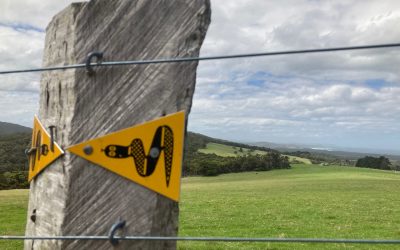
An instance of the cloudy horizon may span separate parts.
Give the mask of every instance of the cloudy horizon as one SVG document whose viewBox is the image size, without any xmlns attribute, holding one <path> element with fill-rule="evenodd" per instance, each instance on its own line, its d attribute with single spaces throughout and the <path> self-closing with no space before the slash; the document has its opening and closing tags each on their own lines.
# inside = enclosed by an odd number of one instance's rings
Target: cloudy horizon
<svg viewBox="0 0 400 250">
<path fill-rule="evenodd" d="M 314 145 L 327 145 L 343 148 L 374 148 L 400 151 L 400 110 L 398 98 L 400 94 L 399 72 L 400 48 L 293 55 L 199 62 L 196 90 L 189 120 L 189 130 L 218 138 L 244 142 L 265 141 L 279 143 L 292 143 Z M 206 56 L 273 51 L 349 46 L 400 42 L 400 32 L 396 27 L 400 20 L 400 1 L 293 1 L 289 0 L 273 1 L 243 1 L 212 1 L 212 21 L 201 51 L 201 56 Z M 0 71 L 33 67 L 40 67 L 43 53 L 45 29 L 53 16 L 74 1 L 5 0 L 0 3 Z M 0 75 L 0 104 L 3 110 L 0 116 L 0 121 L 11 122 L 30 127 L 38 106 L 40 73 Z"/>
</svg>

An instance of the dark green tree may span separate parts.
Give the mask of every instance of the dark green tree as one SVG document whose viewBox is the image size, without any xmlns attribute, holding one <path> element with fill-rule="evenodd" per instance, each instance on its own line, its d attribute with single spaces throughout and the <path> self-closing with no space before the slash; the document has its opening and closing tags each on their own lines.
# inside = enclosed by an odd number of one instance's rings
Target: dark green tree
<svg viewBox="0 0 400 250">
<path fill-rule="evenodd" d="M 355 166 L 358 167 L 370 168 L 386 170 L 390 170 L 392 169 L 392 165 L 389 159 L 384 156 L 376 157 L 369 156 L 365 156 L 365 157 L 358 159 Z"/>
</svg>

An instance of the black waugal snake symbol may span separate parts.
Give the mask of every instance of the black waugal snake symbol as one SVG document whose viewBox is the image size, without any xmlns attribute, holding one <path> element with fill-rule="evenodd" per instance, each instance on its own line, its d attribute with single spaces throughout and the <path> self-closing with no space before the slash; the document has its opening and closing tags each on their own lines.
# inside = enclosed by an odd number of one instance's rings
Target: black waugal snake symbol
<svg viewBox="0 0 400 250">
<path fill-rule="evenodd" d="M 159 126 L 156 131 L 148 154 L 146 156 L 142 140 L 138 139 L 134 139 L 129 146 L 111 145 L 106 146 L 104 152 L 107 157 L 114 158 L 122 158 L 133 157 L 137 172 L 140 176 L 145 177 L 152 175 L 155 170 L 159 158 L 162 150 L 164 153 L 164 158 L 166 178 L 166 184 L 168 188 L 171 174 L 173 154 L 173 149 L 174 143 L 173 136 L 173 132 L 171 128 L 167 126 Z"/>
</svg>

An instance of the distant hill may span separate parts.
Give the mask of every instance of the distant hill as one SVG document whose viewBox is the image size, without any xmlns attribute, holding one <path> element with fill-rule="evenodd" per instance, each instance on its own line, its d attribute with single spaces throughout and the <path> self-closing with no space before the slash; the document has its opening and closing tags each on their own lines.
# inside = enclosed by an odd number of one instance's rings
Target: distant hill
<svg viewBox="0 0 400 250">
<path fill-rule="evenodd" d="M 224 144 L 223 144 L 211 142 L 209 144 L 208 142 L 206 148 L 200 149 L 197 151 L 199 152 L 207 154 L 215 154 L 219 156 L 226 157 L 231 157 L 244 156 L 249 154 L 252 155 L 257 155 L 255 154 L 263 155 L 268 153 L 269 152 L 258 150 L 253 150 L 246 147 L 239 147 L 231 146 Z"/>
<path fill-rule="evenodd" d="M 27 127 L 11 123 L 4 122 L 0 122 L 0 136 L 10 135 L 18 133 L 31 133 L 32 129 Z"/>
<path fill-rule="evenodd" d="M 185 154 L 183 166 L 183 175 L 199 175 L 212 176 L 225 173 L 256 171 L 268 171 L 274 169 L 286 169 L 291 168 L 288 157 L 282 155 L 277 151 L 265 147 L 255 146 L 218 139 L 191 132 L 188 132 L 186 139 L 185 150 Z"/>
<path fill-rule="evenodd" d="M 400 155 L 380 152 L 378 149 L 376 153 L 371 150 L 368 152 L 363 152 L 363 149 L 359 149 L 359 151 L 355 151 L 358 149 L 351 149 L 345 150 L 337 149 L 329 148 L 331 149 L 320 147 L 322 148 L 315 148 L 310 146 L 298 144 L 281 144 L 266 142 L 256 142 L 254 143 L 248 143 L 251 145 L 262 146 L 271 148 L 279 151 L 286 154 L 289 154 L 301 152 L 308 152 L 315 158 L 325 159 L 326 161 L 339 160 L 346 160 L 355 161 L 360 158 L 367 156 L 371 156 L 378 157 L 383 155 L 392 160 L 393 161 L 400 161 Z"/>
<path fill-rule="evenodd" d="M 15 124 L 3 122 L 0 122 L 0 189 L 13 189 L 28 188 L 29 186 L 27 179 L 28 178 L 27 173 L 28 161 L 24 150 L 30 147 L 32 129 L 30 128 Z"/>
<path fill-rule="evenodd" d="M 187 146 L 186 144 L 187 150 L 188 150 L 192 152 L 196 152 L 200 149 L 204 149 L 206 148 L 208 143 L 211 143 L 220 144 L 232 147 L 241 148 L 245 148 L 251 150 L 256 150 L 270 152 L 274 152 L 278 153 L 278 151 L 264 146 L 252 145 L 241 143 L 224 140 L 210 137 L 197 133 L 192 132 L 188 132 L 187 137 Z"/>
<path fill-rule="evenodd" d="M 30 148 L 31 134 L 29 133 L 15 133 L 10 135 L 4 135 L 0 136 L 0 173 L 4 172 L 21 171 L 26 170 L 27 160 L 25 153 L 25 149 Z"/>
<path fill-rule="evenodd" d="M 8 135 L 4 135 L 0 136 L 0 189 L 11 189 L 28 188 L 29 186 L 27 180 L 28 161 L 26 156 L 24 152 L 30 145 L 31 137 L 31 132 L 27 133 L 15 133 Z"/>
</svg>

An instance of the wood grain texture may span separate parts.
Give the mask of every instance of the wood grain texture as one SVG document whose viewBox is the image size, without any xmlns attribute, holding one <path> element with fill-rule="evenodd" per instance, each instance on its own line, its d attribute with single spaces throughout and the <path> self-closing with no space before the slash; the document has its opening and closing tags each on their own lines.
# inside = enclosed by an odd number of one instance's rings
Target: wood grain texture
<svg viewBox="0 0 400 250">
<path fill-rule="evenodd" d="M 107 67 L 96 68 L 94 76 L 89 77 L 83 69 L 47 72 L 42 74 L 39 118 L 45 126 L 56 125 L 56 141 L 63 147 L 71 145 L 181 110 L 190 111 L 195 85 L 197 62 Z M 210 0 L 93 0 L 85 3 L 74 3 L 53 18 L 47 29 L 43 66 L 64 65 L 84 62 L 88 53 L 94 51 L 103 51 L 106 61 L 197 56 L 206 33 L 210 20 Z M 129 235 L 176 236 L 178 228 L 178 204 L 160 195 L 73 155 L 67 152 L 65 156 L 59 159 L 31 182 L 26 235 L 106 235 L 113 224 L 120 218 L 127 222 L 122 234 Z M 25 249 L 114 249 L 109 242 L 101 241 L 25 241 Z M 167 242 L 123 241 L 115 249 L 176 249 L 176 242 Z M 36 223 L 29 219 L 34 208 L 37 214 Z"/>
</svg>

